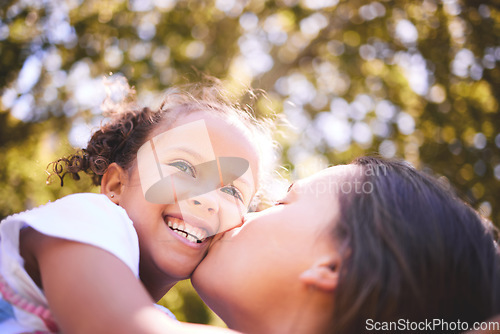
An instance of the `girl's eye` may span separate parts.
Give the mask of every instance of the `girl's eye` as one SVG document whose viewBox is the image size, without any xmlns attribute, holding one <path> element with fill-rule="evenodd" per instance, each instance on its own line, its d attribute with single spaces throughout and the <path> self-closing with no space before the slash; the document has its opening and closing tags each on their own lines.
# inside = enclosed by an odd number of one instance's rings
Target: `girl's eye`
<svg viewBox="0 0 500 334">
<path fill-rule="evenodd" d="M 229 186 L 227 186 L 220 189 L 221 191 L 230 195 L 236 198 L 242 202 L 243 202 L 243 200 L 241 192 L 235 187 L 231 185 Z"/>
<path fill-rule="evenodd" d="M 194 178 L 196 177 L 195 171 L 193 166 L 187 162 L 182 160 L 178 160 L 168 164 L 170 166 L 174 167 L 183 172 L 189 175 Z"/>
</svg>

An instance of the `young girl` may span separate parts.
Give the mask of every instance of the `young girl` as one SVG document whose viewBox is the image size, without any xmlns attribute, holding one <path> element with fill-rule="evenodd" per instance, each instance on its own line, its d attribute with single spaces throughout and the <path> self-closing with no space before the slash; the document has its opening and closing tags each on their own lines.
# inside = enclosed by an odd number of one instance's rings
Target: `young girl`
<svg viewBox="0 0 500 334">
<path fill-rule="evenodd" d="M 43 331 L 73 333 L 126 333 L 152 332 L 173 325 L 153 307 L 153 301 L 157 301 L 179 280 L 188 278 L 205 255 L 213 235 L 241 224 L 243 215 L 252 202 L 262 176 L 265 151 L 271 147 L 269 134 L 264 124 L 224 98 L 216 86 L 192 86 L 187 92 L 171 91 L 158 111 L 127 109 L 118 113 L 95 133 L 83 151 L 55 162 L 54 170 L 62 181 L 67 172 L 77 178 L 80 170 L 93 176 L 94 183 L 101 186 L 101 194 L 74 194 L 35 209 L 8 217 L 0 225 L 0 312 L 0 333 Z M 137 284 L 138 277 L 143 284 Z"/>
</svg>

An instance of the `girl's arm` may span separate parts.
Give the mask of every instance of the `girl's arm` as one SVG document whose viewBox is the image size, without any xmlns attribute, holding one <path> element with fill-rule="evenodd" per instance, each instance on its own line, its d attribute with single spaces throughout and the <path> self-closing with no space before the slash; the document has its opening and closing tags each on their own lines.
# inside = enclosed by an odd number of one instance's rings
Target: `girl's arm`
<svg viewBox="0 0 500 334">
<path fill-rule="evenodd" d="M 235 333 L 232 331 L 215 327 L 182 323 L 175 321 L 164 314 L 153 306 L 153 301 L 147 293 L 145 289 L 125 264 L 112 254 L 102 249 L 89 245 L 57 238 L 40 235 L 39 241 L 34 248 L 41 276 L 42 285 L 52 312 L 60 328 L 63 333 L 186 333 Z"/>
</svg>

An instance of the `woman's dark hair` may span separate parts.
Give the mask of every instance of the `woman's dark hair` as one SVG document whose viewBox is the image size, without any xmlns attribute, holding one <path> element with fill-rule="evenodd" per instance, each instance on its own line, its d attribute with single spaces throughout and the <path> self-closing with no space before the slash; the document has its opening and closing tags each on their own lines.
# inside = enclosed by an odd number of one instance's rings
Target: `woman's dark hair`
<svg viewBox="0 0 500 334">
<path fill-rule="evenodd" d="M 339 273 L 339 282 L 335 294 L 335 309 L 332 323 L 333 333 L 350 334 L 366 333 L 375 322 L 388 324 L 392 322 L 390 333 L 404 332 L 402 326 L 408 322 L 431 322 L 435 319 L 451 323 L 448 327 L 426 328 L 416 330 L 420 333 L 452 332 L 457 321 L 467 322 L 470 329 L 474 321 L 483 321 L 500 312 L 500 251 L 493 232 L 494 227 L 437 180 L 419 171 L 402 161 L 390 161 L 372 157 L 362 157 L 352 163 L 361 169 L 363 191 L 354 192 L 340 197 L 341 216 L 334 229 L 334 237 L 343 258 Z M 406 328 L 407 332 L 417 332 L 413 330 Z"/>
<path fill-rule="evenodd" d="M 137 151 L 146 142 L 152 131 L 159 124 L 165 122 L 170 125 L 181 115 L 185 115 L 197 111 L 206 111 L 238 123 L 242 125 L 241 130 L 247 132 L 256 144 L 261 160 L 261 171 L 270 169 L 267 165 L 273 163 L 274 147 L 271 135 L 272 123 L 271 119 L 257 119 L 252 109 L 247 105 L 243 106 L 232 101 L 226 90 L 224 90 L 220 81 L 213 77 L 205 76 L 202 82 L 175 87 L 167 90 L 162 103 L 158 109 L 140 108 L 129 102 L 121 105 L 114 105 L 107 113 L 109 120 L 102 125 L 92 136 L 85 148 L 69 156 L 61 158 L 49 164 L 47 170 L 49 174 L 48 181 L 54 175 L 58 175 L 62 187 L 65 175 L 70 174 L 76 180 L 80 179 L 79 173 L 83 172 L 91 176 L 94 185 L 100 185 L 102 177 L 111 163 L 116 163 L 126 170 L 132 166 L 136 158 Z M 248 90 L 247 94 L 252 97 L 256 96 L 254 91 Z"/>
</svg>

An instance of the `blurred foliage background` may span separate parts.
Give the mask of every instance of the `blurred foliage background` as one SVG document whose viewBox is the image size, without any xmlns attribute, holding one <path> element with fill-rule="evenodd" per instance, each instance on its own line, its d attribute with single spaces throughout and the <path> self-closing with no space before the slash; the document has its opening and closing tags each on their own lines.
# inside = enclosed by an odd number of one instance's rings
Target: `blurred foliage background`
<svg viewBox="0 0 500 334">
<path fill-rule="evenodd" d="M 420 169 L 432 170 L 442 181 L 453 185 L 463 197 L 498 226 L 500 219 L 500 65 L 500 0 L 416 0 L 412 1 L 310 0 L 222 0 L 204 1 L 168 0 L 1 0 L 0 11 L 0 218 L 76 191 L 97 191 L 86 177 L 77 182 L 67 182 L 62 189 L 57 183 L 45 186 L 45 169 L 48 163 L 85 145 L 92 131 L 102 119 L 100 106 L 106 94 L 102 78 L 110 73 L 123 74 L 136 89 L 140 104 L 152 106 L 165 88 L 192 80 L 199 72 L 219 77 L 231 89 L 250 85 L 269 94 L 257 103 L 259 113 L 282 112 L 292 124 L 277 134 L 282 147 L 283 175 L 291 178 L 302 177 L 330 165 L 348 162 L 358 155 L 375 153 L 404 158 Z M 202 304 L 188 283 L 183 281 L 162 300 L 182 320 L 205 323 L 222 324 Z"/>
</svg>

